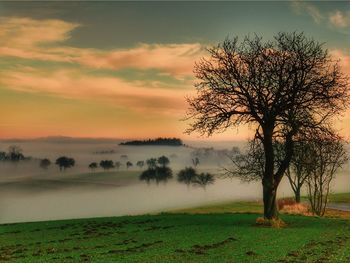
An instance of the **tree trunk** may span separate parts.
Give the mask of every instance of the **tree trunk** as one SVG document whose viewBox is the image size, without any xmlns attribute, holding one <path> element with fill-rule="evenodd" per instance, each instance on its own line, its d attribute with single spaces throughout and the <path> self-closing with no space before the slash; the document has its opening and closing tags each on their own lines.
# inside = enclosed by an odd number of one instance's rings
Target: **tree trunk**
<svg viewBox="0 0 350 263">
<path fill-rule="evenodd" d="M 263 185 L 263 191 L 264 213 L 264 218 L 269 219 L 278 219 L 278 212 L 276 202 L 276 198 L 277 188 L 278 184 L 275 184 L 274 175 L 274 152 L 272 139 L 273 129 L 264 129 L 264 138 L 263 143 L 265 155 L 265 169 L 263 179 L 262 181 Z"/>
<path fill-rule="evenodd" d="M 301 189 L 299 188 L 297 188 L 295 192 L 295 199 L 296 203 L 300 203 L 301 201 Z"/>
<path fill-rule="evenodd" d="M 263 192 L 264 212 L 264 218 L 269 219 L 277 219 L 278 217 L 278 211 L 277 207 L 276 198 L 277 189 L 278 188 L 274 187 L 273 183 L 268 180 L 264 180 L 263 183 Z"/>
</svg>

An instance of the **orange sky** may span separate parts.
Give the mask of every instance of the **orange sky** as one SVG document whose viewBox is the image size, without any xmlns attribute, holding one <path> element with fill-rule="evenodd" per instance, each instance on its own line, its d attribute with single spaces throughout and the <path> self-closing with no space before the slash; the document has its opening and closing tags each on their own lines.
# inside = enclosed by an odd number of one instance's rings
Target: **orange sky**
<svg viewBox="0 0 350 263">
<path fill-rule="evenodd" d="M 350 52 L 345 44 L 350 34 L 346 33 L 350 26 L 345 13 L 336 6 L 320 6 L 316 3 L 260 3 L 261 7 L 251 14 L 244 14 L 251 3 L 222 3 L 217 5 L 202 3 L 195 7 L 188 6 L 184 3 L 163 5 L 157 4 L 150 8 L 151 3 L 135 6 L 131 3 L 101 3 L 101 10 L 92 8 L 89 3 L 81 3 L 79 7 L 65 2 L 51 7 L 49 3 L 39 9 L 37 4 L 27 2 L 25 11 L 19 3 L 0 3 L 0 102 L 1 106 L 0 123 L 0 138 L 27 138 L 53 136 L 126 138 L 139 138 L 164 136 L 179 137 L 186 139 L 201 139 L 198 134 L 184 135 L 189 123 L 181 120 L 185 117 L 187 107 L 185 96 L 195 95 L 193 69 L 194 63 L 207 54 L 205 49 L 208 45 L 223 40 L 229 33 L 248 34 L 254 30 L 267 35 L 293 27 L 293 30 L 299 29 L 301 23 L 303 30 L 313 34 L 322 41 L 331 42 L 328 47 L 332 56 L 341 59 L 340 63 L 345 73 L 350 73 Z M 212 140 L 239 140 L 248 138 L 253 133 L 246 126 L 212 136 Z M 345 137 L 350 133 L 350 112 L 335 124 Z M 200 9 L 204 13 L 210 14 L 216 7 L 222 15 L 219 20 L 211 21 L 205 19 L 196 12 Z M 181 21 L 177 15 L 164 17 L 164 9 L 189 11 L 183 13 Z M 131 14 L 119 13 L 121 5 L 131 6 Z M 222 18 L 229 19 L 233 27 Z M 186 20 L 186 26 L 180 23 Z M 203 24 L 195 24 L 198 20 Z M 188 8 L 194 8 L 191 13 Z"/>
</svg>

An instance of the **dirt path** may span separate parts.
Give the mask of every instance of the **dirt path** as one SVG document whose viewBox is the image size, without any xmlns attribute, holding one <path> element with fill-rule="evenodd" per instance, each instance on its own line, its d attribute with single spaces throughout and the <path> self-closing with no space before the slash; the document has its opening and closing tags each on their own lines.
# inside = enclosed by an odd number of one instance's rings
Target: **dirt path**
<svg viewBox="0 0 350 263">
<path fill-rule="evenodd" d="M 327 206 L 328 208 L 335 209 L 339 210 L 344 211 L 350 212 L 350 203 L 329 203 Z"/>
</svg>

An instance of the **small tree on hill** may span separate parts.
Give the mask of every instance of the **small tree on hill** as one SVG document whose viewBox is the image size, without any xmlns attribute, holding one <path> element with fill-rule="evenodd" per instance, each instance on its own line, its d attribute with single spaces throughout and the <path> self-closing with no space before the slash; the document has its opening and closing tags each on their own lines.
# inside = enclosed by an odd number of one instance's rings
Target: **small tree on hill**
<svg viewBox="0 0 350 263">
<path fill-rule="evenodd" d="M 60 171 L 64 171 L 65 170 L 68 168 L 73 167 L 75 164 L 75 160 L 73 158 L 65 157 L 67 156 L 63 156 L 56 159 L 56 160 L 55 164 L 59 166 L 60 170 Z"/>
<path fill-rule="evenodd" d="M 151 158 L 147 160 L 146 159 L 146 163 L 149 169 L 155 169 L 157 166 L 157 159 L 153 158 Z"/>
<path fill-rule="evenodd" d="M 197 175 L 197 173 L 195 169 L 191 167 L 187 167 L 184 169 L 180 170 L 177 176 L 177 178 L 178 182 L 186 184 L 189 188 L 190 185 L 194 180 Z"/>
<path fill-rule="evenodd" d="M 136 165 L 141 169 L 142 169 L 144 165 L 144 161 L 137 161 Z"/>
<path fill-rule="evenodd" d="M 45 158 L 46 159 L 42 159 L 40 162 L 40 164 L 39 164 L 42 169 L 49 169 L 47 168 L 51 165 L 51 161 L 49 159 Z"/>
<path fill-rule="evenodd" d="M 133 166 L 133 163 L 129 161 L 126 163 L 127 170 L 128 169 Z"/>
<path fill-rule="evenodd" d="M 193 182 L 193 184 L 203 188 L 204 189 L 206 189 L 207 186 L 214 183 L 215 179 L 214 180 L 214 176 L 209 173 L 201 173 L 194 177 Z"/>
<path fill-rule="evenodd" d="M 112 160 L 103 160 L 101 161 L 100 162 L 100 168 L 101 166 L 104 170 L 108 170 L 114 168 L 114 165 Z"/>
<path fill-rule="evenodd" d="M 93 171 L 98 167 L 98 164 L 95 162 L 93 162 L 89 164 L 89 168 Z"/>
<path fill-rule="evenodd" d="M 165 166 L 169 165 L 170 161 L 169 158 L 163 155 L 164 156 L 159 157 L 157 161 L 159 165 L 163 166 L 161 167 L 167 167 Z"/>
<path fill-rule="evenodd" d="M 22 150 L 19 146 L 15 145 L 10 145 L 8 149 L 8 160 L 15 162 L 22 160 L 24 160 L 24 155 L 22 154 Z"/>
</svg>

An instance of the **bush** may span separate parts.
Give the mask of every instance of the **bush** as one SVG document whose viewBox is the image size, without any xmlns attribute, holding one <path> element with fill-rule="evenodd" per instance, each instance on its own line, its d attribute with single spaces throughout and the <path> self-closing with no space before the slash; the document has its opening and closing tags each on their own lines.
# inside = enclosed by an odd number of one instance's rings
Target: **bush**
<svg viewBox="0 0 350 263">
<path fill-rule="evenodd" d="M 279 219 L 266 219 L 262 217 L 258 217 L 256 220 L 256 225 L 266 227 L 281 228 L 286 226 L 286 224 L 283 220 Z"/>
<path fill-rule="evenodd" d="M 282 199 L 278 199 L 277 202 L 278 210 L 282 210 L 286 205 L 291 206 L 296 204 L 296 201 L 292 198 L 284 198 Z"/>
</svg>

